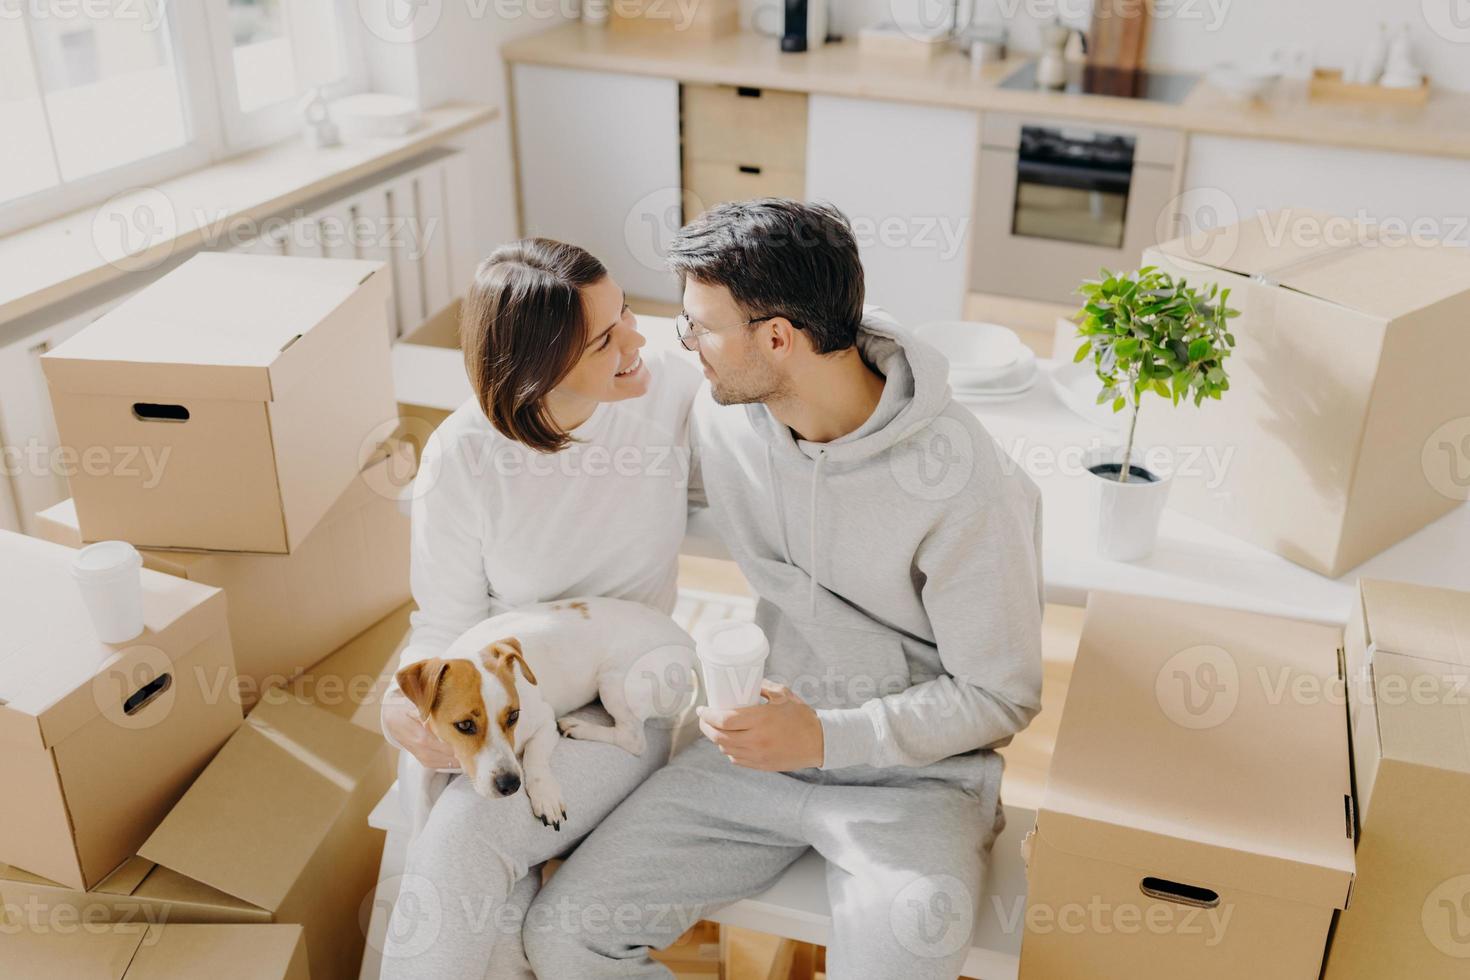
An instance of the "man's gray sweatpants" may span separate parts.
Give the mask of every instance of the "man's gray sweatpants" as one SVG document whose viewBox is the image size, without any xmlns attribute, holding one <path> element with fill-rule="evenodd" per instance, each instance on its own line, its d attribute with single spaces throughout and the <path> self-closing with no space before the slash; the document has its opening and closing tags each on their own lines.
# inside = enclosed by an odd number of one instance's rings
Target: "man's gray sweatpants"
<svg viewBox="0 0 1470 980">
<path fill-rule="evenodd" d="M 434 804 L 425 828 L 409 847 L 404 875 L 383 950 L 382 980 L 519 980 L 529 975 L 520 942 L 522 920 L 539 884 L 539 864 L 564 854 L 596 827 L 613 808 L 668 759 L 673 733 L 666 724 L 646 724 L 647 747 L 639 758 L 614 745 L 563 738 L 552 752 L 550 764 L 567 806 L 568 819 L 557 832 L 533 816 L 524 791 L 496 800 L 479 797 L 464 777 L 454 777 Z M 608 725 L 611 717 L 596 702 L 571 713 Z"/>
<path fill-rule="evenodd" d="M 540 892 L 527 914 L 522 938 L 535 975 L 548 980 L 670 977 L 669 971 L 649 958 L 647 949 L 667 947 L 692 924 L 722 906 L 764 890 L 811 847 L 826 859 L 826 886 L 834 917 L 826 965 L 833 980 L 955 979 L 969 949 L 979 903 L 983 867 L 998 828 L 998 788 L 992 780 L 976 790 L 907 770 L 863 785 L 845 784 L 842 770 L 775 773 L 736 767 L 702 736 L 646 781 L 585 840 Z"/>
</svg>

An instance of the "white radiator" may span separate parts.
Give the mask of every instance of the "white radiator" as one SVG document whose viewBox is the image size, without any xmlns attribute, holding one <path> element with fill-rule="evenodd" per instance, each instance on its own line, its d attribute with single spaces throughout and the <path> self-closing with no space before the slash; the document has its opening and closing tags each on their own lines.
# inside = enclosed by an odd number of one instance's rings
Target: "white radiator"
<svg viewBox="0 0 1470 980">
<path fill-rule="evenodd" d="M 380 260 L 390 264 L 394 288 L 394 316 L 389 327 L 393 339 L 410 332 L 464 293 L 478 261 L 472 235 L 468 154 L 441 148 L 356 182 L 339 191 L 242 228 L 207 247 L 213 250 Z M 162 266 L 106 287 L 105 298 L 88 294 L 6 325 L 0 341 L 0 529 L 31 532 L 34 514 L 69 496 L 67 474 L 78 462 L 60 451 L 40 357 L 164 272 Z"/>
</svg>

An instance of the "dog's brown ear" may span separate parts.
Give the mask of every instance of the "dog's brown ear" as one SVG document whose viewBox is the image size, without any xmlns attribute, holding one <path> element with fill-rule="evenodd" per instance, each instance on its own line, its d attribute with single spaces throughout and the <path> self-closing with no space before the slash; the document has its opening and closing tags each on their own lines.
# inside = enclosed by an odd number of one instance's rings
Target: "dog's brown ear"
<svg viewBox="0 0 1470 980">
<path fill-rule="evenodd" d="M 398 686 L 417 708 L 421 719 L 427 721 L 438 695 L 440 686 L 449 667 L 448 662 L 437 657 L 412 664 L 399 670 L 396 675 Z"/>
<path fill-rule="evenodd" d="M 522 673 L 531 684 L 537 684 L 536 677 L 525 660 L 520 642 L 516 637 L 509 637 L 492 643 L 482 651 L 482 662 L 489 668 L 494 669 L 510 663 L 512 669 L 518 663 Z"/>
</svg>

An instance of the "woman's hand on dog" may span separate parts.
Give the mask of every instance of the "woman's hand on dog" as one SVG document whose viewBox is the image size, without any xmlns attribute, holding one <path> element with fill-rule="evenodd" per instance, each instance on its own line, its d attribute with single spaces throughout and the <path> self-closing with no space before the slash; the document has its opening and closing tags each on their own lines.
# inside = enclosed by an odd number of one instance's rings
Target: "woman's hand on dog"
<svg viewBox="0 0 1470 980">
<path fill-rule="evenodd" d="M 419 719 L 417 709 L 405 699 L 385 698 L 382 711 L 383 726 L 395 741 L 421 764 L 430 770 L 459 769 L 459 763 L 448 745 L 427 729 Z"/>
<path fill-rule="evenodd" d="M 824 758 L 824 738 L 820 720 L 815 710 L 784 686 L 764 680 L 761 691 L 767 702 L 737 709 L 719 710 L 706 707 L 698 709 L 701 730 L 733 763 L 749 768 L 781 772 L 820 766 Z"/>
</svg>

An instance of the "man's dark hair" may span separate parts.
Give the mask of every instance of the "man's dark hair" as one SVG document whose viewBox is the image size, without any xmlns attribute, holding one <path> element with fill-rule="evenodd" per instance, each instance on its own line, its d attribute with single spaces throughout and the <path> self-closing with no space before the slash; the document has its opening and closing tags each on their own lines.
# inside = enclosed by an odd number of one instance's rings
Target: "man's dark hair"
<svg viewBox="0 0 1470 980">
<path fill-rule="evenodd" d="M 864 273 L 849 221 L 837 208 L 827 204 L 809 204 L 787 199 L 770 198 L 719 205 L 706 211 L 680 231 L 670 246 L 669 265 L 682 281 L 689 277 L 702 284 L 724 286 L 749 317 L 784 316 L 807 334 L 816 352 L 826 354 L 854 346 L 864 303 Z"/>
</svg>

